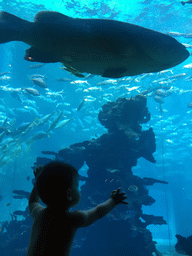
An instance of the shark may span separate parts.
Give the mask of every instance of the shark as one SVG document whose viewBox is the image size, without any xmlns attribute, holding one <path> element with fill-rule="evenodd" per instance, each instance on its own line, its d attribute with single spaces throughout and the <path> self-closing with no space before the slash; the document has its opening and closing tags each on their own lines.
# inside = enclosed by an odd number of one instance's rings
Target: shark
<svg viewBox="0 0 192 256">
<path fill-rule="evenodd" d="M 187 59 L 189 54 L 185 46 L 169 35 L 146 28 L 125 22 L 105 19 L 91 19 L 73 18 L 58 12 L 52 11 L 41 11 L 36 14 L 33 22 L 22 19 L 5 11 L 0 11 L 0 44 L 7 43 L 11 41 L 21 41 L 31 46 L 26 51 L 24 58 L 26 61 L 45 63 L 54 63 L 59 62 L 63 64 L 64 69 L 78 77 L 84 77 L 83 73 L 88 73 L 109 78 L 119 78 L 127 76 L 133 76 L 145 73 L 153 73 L 173 67 L 181 63 Z"/>
</svg>

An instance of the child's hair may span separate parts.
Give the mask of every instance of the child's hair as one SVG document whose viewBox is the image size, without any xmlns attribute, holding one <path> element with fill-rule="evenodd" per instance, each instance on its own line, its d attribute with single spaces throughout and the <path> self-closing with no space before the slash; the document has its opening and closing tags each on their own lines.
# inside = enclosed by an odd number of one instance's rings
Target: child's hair
<svg viewBox="0 0 192 256">
<path fill-rule="evenodd" d="M 67 203 L 67 197 L 66 199 L 67 193 L 67 189 L 72 187 L 74 177 L 78 174 L 77 170 L 72 166 L 68 164 L 61 162 L 52 162 L 44 166 L 39 174 L 36 178 L 36 183 L 38 194 L 43 203 L 47 205 L 51 205 L 55 203 L 61 202 L 62 203 Z"/>
</svg>

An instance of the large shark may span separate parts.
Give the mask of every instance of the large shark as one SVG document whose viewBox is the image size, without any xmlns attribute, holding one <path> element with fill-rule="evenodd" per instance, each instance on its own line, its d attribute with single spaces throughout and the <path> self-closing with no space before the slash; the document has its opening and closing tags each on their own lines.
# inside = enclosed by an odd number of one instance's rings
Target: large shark
<svg viewBox="0 0 192 256">
<path fill-rule="evenodd" d="M 49 11 L 42 11 L 37 13 L 32 23 L 4 11 L 0 13 L 0 43 L 4 43 L 12 41 L 21 41 L 31 46 L 26 52 L 24 59 L 29 61 L 36 62 L 49 63 L 60 62 L 64 64 L 65 69 L 77 76 L 81 77 L 83 72 L 99 75 L 110 78 L 119 78 L 125 76 L 132 76 L 144 73 L 156 72 L 176 66 L 188 58 L 189 54 L 185 47 L 175 39 L 168 35 L 139 26 L 119 21 L 102 19 L 88 19 L 72 18 L 57 12 Z"/>
</svg>

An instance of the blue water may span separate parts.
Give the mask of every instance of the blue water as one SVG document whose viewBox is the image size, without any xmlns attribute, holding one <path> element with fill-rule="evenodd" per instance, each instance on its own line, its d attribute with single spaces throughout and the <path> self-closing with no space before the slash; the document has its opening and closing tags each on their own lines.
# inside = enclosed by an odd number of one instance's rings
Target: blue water
<svg viewBox="0 0 192 256">
<path fill-rule="evenodd" d="M 175 234 L 190 236 L 192 232 L 192 183 L 191 170 L 192 162 L 191 158 L 192 150 L 192 109 L 187 107 L 192 100 L 192 91 L 191 82 L 185 79 L 192 75 L 191 68 L 182 68 L 192 62 L 190 57 L 183 63 L 171 69 L 166 73 L 156 73 L 140 80 L 141 76 L 136 76 L 132 82 L 126 86 L 120 87 L 121 83 L 117 80 L 115 86 L 111 84 L 100 86 L 99 83 L 108 79 L 95 76 L 87 80 L 76 77 L 61 69 L 61 63 L 48 64 L 36 69 L 29 68 L 35 63 L 31 63 L 24 60 L 24 53 L 28 46 L 21 42 L 13 42 L 5 44 L 0 44 L 0 73 L 9 71 L 1 82 L 0 99 L 0 124 L 7 118 L 7 126 L 13 122 L 10 128 L 11 131 L 15 130 L 21 123 L 30 122 L 34 125 L 31 130 L 24 135 L 18 136 L 13 143 L 7 145 L 5 158 L 0 151 L 0 157 L 3 157 L 0 164 L 0 194 L 3 198 L 0 202 L 0 222 L 12 220 L 10 214 L 16 210 L 25 210 L 27 203 L 26 199 L 21 200 L 13 199 L 12 194 L 13 189 L 22 189 L 30 192 L 32 188 L 33 173 L 31 168 L 37 157 L 42 156 L 42 151 L 58 151 L 75 143 L 84 141 L 102 135 L 106 130 L 99 122 L 97 117 L 102 105 L 110 101 L 114 101 L 119 97 L 131 98 L 146 89 L 156 88 L 155 80 L 169 76 L 185 73 L 182 77 L 170 83 L 172 94 L 164 99 L 161 112 L 160 105 L 154 99 L 152 94 L 147 96 L 147 105 L 151 114 L 151 120 L 142 129 L 152 127 L 155 133 L 157 149 L 154 155 L 157 162 L 153 164 L 142 158 L 138 160 L 137 166 L 132 169 L 133 174 L 143 177 L 149 177 L 168 181 L 169 185 L 156 184 L 152 187 L 148 187 L 149 193 L 157 202 L 151 206 L 143 207 L 143 212 L 163 217 L 169 224 L 160 226 L 152 225 L 148 226 L 161 249 L 165 255 L 170 255 L 170 242 L 172 252 L 176 241 Z M 14 1 L 2 0 L 0 4 L 0 10 L 7 11 L 31 22 L 37 12 L 43 10 L 52 10 L 61 12 L 67 16 L 82 18 L 110 18 L 114 13 L 114 19 L 129 22 L 165 33 L 170 32 L 191 33 L 191 4 L 183 6 L 179 1 L 101 1 L 97 2 L 93 1 Z M 62 120 L 72 119 L 64 127 L 52 130 L 44 139 L 34 141 L 29 147 L 25 142 L 40 131 L 47 131 L 49 124 L 59 112 L 64 110 Z M 19 88 L 34 87 L 39 91 L 41 96 L 31 96 L 22 90 L 22 102 L 12 97 L 8 88 L 21 89 Z M 31 78 L 34 74 L 43 75 L 47 88 L 40 88 L 32 83 Z M 38 122 L 45 116 L 53 112 L 51 119 L 41 126 L 37 127 Z M 182 43 L 191 44 L 191 38 L 175 38 Z M 87 98 L 80 111 L 76 110 L 84 98 Z M 71 82 L 58 82 L 58 78 L 68 78 Z M 0 146 L 5 145 L 5 137 Z M 173 251 L 172 256 L 177 254 Z"/>
</svg>

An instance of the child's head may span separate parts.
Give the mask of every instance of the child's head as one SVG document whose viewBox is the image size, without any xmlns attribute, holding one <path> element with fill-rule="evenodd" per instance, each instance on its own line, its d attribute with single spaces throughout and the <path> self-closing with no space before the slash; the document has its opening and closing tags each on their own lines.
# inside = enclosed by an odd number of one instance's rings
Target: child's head
<svg viewBox="0 0 192 256">
<path fill-rule="evenodd" d="M 60 162 L 52 162 L 44 166 L 39 174 L 36 178 L 36 183 L 39 197 L 41 198 L 42 202 L 46 204 L 48 206 L 59 204 L 60 202 L 63 206 L 63 202 L 66 206 L 71 207 L 75 205 L 79 202 L 80 198 L 80 193 L 78 187 L 78 174 L 77 170 L 73 167 L 71 165 Z"/>
</svg>

